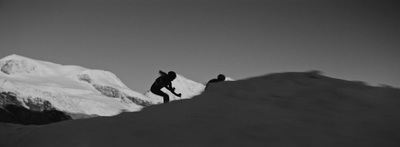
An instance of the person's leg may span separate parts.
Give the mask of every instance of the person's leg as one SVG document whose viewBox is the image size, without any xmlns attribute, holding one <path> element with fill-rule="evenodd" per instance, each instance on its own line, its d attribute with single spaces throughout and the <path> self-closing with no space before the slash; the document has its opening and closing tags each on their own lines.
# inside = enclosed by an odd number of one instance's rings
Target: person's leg
<svg viewBox="0 0 400 147">
<path fill-rule="evenodd" d="M 169 98 L 168 94 L 165 93 L 160 90 L 155 89 L 151 89 L 151 92 L 155 94 L 163 97 L 164 103 L 168 103 L 169 102 Z"/>
<path fill-rule="evenodd" d="M 162 94 L 164 94 L 163 97 L 164 103 L 168 103 L 169 101 L 169 95 L 164 93 Z"/>
</svg>

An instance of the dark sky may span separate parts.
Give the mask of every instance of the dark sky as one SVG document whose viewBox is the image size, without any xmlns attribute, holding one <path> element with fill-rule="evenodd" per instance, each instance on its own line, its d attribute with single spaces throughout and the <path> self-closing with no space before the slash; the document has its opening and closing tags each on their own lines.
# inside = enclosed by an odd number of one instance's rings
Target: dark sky
<svg viewBox="0 0 400 147">
<path fill-rule="evenodd" d="M 361 80 L 373 85 L 384 84 L 400 87 L 400 5 L 393 1 L 378 0 L 374 1 L 317 0 L 313 1 L 266 0 L 262 1 L 239 0 L 197 0 L 63 0 L 0 0 L 0 53 L 2 57 L 12 54 L 16 54 L 66 65 L 78 65 L 89 68 L 107 70 L 113 72 L 129 87 L 136 91 L 145 92 L 157 76 L 159 69 L 167 71 L 172 70 L 198 82 L 205 82 L 221 73 L 236 79 L 241 79 L 273 72 L 319 70 L 323 71 L 326 75 L 349 80 Z"/>
</svg>

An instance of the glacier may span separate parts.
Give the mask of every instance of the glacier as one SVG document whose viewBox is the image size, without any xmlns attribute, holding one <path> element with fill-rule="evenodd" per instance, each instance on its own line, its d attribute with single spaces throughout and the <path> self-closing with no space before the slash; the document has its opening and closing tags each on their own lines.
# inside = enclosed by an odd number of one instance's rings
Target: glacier
<svg viewBox="0 0 400 147">
<path fill-rule="evenodd" d="M 36 111 L 54 109 L 71 115 L 73 119 L 82 118 L 81 115 L 92 116 L 113 116 L 125 111 L 131 112 L 135 111 L 139 111 L 144 107 L 162 103 L 162 98 L 149 92 L 144 94 L 134 91 L 129 88 L 114 74 L 108 71 L 87 68 L 74 65 L 63 65 L 34 59 L 14 54 L 5 57 L 0 60 L 0 92 L 3 92 L 3 103 L 0 103 L 0 107 L 4 107 L 7 105 L 17 105 L 32 110 L 34 107 Z M 204 89 L 204 85 L 188 79 L 179 74 L 176 79 L 172 82 L 177 92 L 182 93 L 182 97 L 178 98 L 169 93 L 171 97 L 171 101 L 190 98 L 201 93 Z M 11 100 L 4 99 L 14 96 L 19 103 L 9 103 Z"/>
</svg>

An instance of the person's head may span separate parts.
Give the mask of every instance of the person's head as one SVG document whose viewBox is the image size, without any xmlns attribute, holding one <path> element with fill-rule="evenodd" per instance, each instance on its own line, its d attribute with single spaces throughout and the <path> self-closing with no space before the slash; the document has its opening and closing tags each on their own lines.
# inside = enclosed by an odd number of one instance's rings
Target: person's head
<svg viewBox="0 0 400 147">
<path fill-rule="evenodd" d="M 225 80 L 225 76 L 223 74 L 219 74 L 217 78 L 219 80 L 224 81 Z"/>
<path fill-rule="evenodd" d="M 176 77 L 176 73 L 172 71 L 170 71 L 168 72 L 168 76 L 171 80 L 171 81 L 175 79 Z"/>
</svg>

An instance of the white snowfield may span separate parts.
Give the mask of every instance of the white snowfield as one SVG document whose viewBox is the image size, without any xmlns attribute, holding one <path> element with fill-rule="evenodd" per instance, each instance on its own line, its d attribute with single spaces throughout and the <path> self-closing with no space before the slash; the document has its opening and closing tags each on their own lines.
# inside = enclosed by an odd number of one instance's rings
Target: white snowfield
<svg viewBox="0 0 400 147">
<path fill-rule="evenodd" d="M 138 111 L 145 106 L 163 102 L 162 98 L 153 94 L 148 92 L 144 95 L 130 89 L 116 76 L 112 73 L 107 71 L 88 69 L 83 67 L 71 65 L 62 65 L 44 61 L 37 60 L 17 55 L 10 55 L 0 60 L 0 92 L 12 92 L 16 94 L 18 101 L 22 102 L 39 98 L 43 100 L 49 101 L 54 108 L 61 111 L 76 114 L 80 114 L 106 116 L 111 116 L 116 115 L 123 111 Z M 190 98 L 201 93 L 205 87 L 201 84 L 187 79 L 180 75 L 173 81 L 173 85 L 178 93 L 182 93 L 182 98 Z M 174 97 L 171 93 L 171 101 L 182 99 Z M 29 108 L 25 104 L 24 107 Z"/>
</svg>

